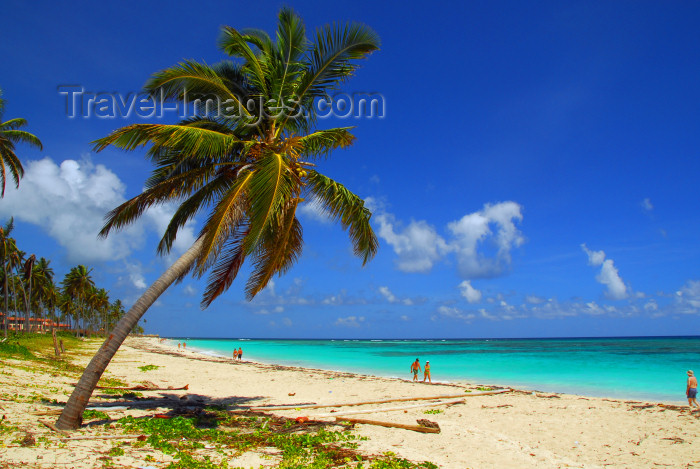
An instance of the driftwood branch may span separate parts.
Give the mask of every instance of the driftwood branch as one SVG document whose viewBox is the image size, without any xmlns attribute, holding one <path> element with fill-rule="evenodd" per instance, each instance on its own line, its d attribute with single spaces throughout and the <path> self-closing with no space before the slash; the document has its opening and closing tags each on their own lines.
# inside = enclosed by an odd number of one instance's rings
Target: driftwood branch
<svg viewBox="0 0 700 469">
<path fill-rule="evenodd" d="M 336 421 L 350 422 L 356 424 L 363 424 L 374 425 L 393 428 L 399 428 L 418 432 L 427 433 L 440 433 L 440 428 L 434 428 L 418 425 L 409 425 L 396 423 L 362 419 L 340 417 L 336 417 Z"/>
<path fill-rule="evenodd" d="M 134 439 L 138 438 L 143 435 L 96 435 L 92 436 L 81 436 L 61 438 L 61 441 L 87 440 L 96 440 L 117 439 L 130 439 L 134 438 Z"/>
<path fill-rule="evenodd" d="M 391 407 L 370 409 L 349 411 L 330 413 L 314 415 L 315 418 L 322 417 L 327 417 L 343 415 L 347 415 L 371 413 L 383 412 L 425 407 L 435 407 L 443 405 L 451 405 L 465 402 L 464 398 L 455 400 L 416 404 L 405 406 Z"/>
<path fill-rule="evenodd" d="M 313 405 L 290 405 L 268 406 L 262 406 L 250 407 L 249 410 L 256 411 L 279 410 L 304 409 L 308 409 L 332 407 L 358 406 L 360 405 L 377 404 L 395 402 L 442 399 L 457 398 L 486 395 L 503 393 L 511 391 L 509 389 L 502 389 L 502 390 L 457 394 L 444 395 L 424 397 L 418 397 L 398 398 L 356 402 L 346 403 L 323 404 Z"/>
</svg>

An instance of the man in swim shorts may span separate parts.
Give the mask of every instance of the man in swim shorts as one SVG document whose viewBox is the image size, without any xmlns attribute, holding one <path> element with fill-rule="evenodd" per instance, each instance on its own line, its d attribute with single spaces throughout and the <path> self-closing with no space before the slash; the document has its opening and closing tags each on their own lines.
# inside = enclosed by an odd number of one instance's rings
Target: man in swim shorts
<svg viewBox="0 0 700 469">
<path fill-rule="evenodd" d="M 698 383 L 693 371 L 688 369 L 687 374 L 688 376 L 686 393 L 688 400 L 691 414 L 693 411 L 693 406 L 700 408 L 700 406 L 696 400 L 697 396 L 697 391 Z"/>
<path fill-rule="evenodd" d="M 411 371 L 413 374 L 413 381 L 416 382 L 418 381 L 418 374 L 421 370 L 421 368 L 418 357 L 416 358 L 415 362 L 412 363 L 410 372 Z"/>
</svg>

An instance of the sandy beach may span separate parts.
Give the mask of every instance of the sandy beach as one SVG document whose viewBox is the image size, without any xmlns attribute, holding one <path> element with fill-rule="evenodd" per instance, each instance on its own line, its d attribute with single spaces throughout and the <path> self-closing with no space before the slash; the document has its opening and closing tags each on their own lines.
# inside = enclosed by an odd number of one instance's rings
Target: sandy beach
<svg viewBox="0 0 700 469">
<path fill-rule="evenodd" d="M 372 411 L 345 416 L 412 426 L 422 418 L 438 424 L 441 433 L 429 433 L 357 423 L 352 432 L 367 439 L 360 440 L 358 450 L 367 455 L 391 453 L 415 462 L 428 461 L 445 468 L 555 468 L 564 467 L 593 468 L 700 467 L 700 413 L 690 414 L 685 407 L 643 402 L 515 390 L 492 395 L 479 395 L 484 386 L 466 383 L 432 384 L 346 373 L 270 365 L 206 356 L 167 345 L 156 338 L 129 338 L 109 366 L 106 374 L 133 385 L 147 381 L 161 388 L 189 386 L 187 390 L 148 391 L 143 399 L 204 403 L 225 406 L 228 411 L 240 412 L 254 406 L 295 406 L 285 410 L 264 410 L 271 415 L 335 422 L 335 417 L 345 412 Z M 74 379 L 26 369 L 11 359 L 0 366 L 0 408 L 5 424 L 18 429 L 14 432 L 0 432 L 0 467 L 104 467 L 105 459 L 99 460 L 115 443 L 106 439 L 60 440 L 65 437 L 40 422 L 56 422 L 56 407 L 30 397 L 37 394 L 63 403 Z M 109 461 L 113 467 L 165 467 L 173 459 L 142 449 L 128 450 Z M 279 455 L 257 449 L 228 460 L 229 467 L 277 467 Z M 426 407 L 437 401 L 409 400 L 357 406 L 307 408 L 301 406 L 352 403 L 364 401 L 464 395 L 463 402 Z M 131 414 L 137 418 L 170 411 L 169 405 L 154 407 L 103 409 L 114 420 Z M 87 423 L 69 437 L 103 435 L 111 427 Z M 17 435 L 28 434 L 37 444 L 27 445 L 17 441 Z M 91 402 L 101 405 L 99 389 Z M 80 359 L 85 363 L 91 356 L 85 352 Z M 441 402 L 454 402 L 456 398 L 445 398 Z"/>
</svg>

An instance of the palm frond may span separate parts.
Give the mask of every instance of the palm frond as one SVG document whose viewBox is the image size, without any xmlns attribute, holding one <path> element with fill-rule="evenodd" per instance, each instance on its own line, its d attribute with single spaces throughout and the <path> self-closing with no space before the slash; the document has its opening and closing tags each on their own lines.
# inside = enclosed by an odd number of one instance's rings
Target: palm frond
<svg viewBox="0 0 700 469">
<path fill-rule="evenodd" d="M 29 132 L 20 130 L 2 130 L 2 136 L 8 140 L 14 143 L 25 143 L 36 147 L 41 150 L 44 148 L 40 140 L 34 135 Z"/>
<path fill-rule="evenodd" d="M 207 172 L 208 168 L 204 167 L 191 170 L 190 172 L 173 177 L 154 187 L 147 189 L 142 193 L 123 203 L 109 212 L 105 217 L 105 223 L 98 236 L 105 237 L 114 229 L 120 229 L 134 221 L 143 214 L 145 210 L 152 206 L 175 200 L 184 196 L 197 187 L 201 180 L 197 177 L 197 173 L 201 174 Z"/>
<path fill-rule="evenodd" d="M 126 150 L 130 150 L 149 144 L 156 148 L 162 148 L 175 149 L 183 154 L 192 155 L 225 155 L 231 152 L 240 143 L 239 139 L 232 135 L 204 128 L 200 128 L 184 125 L 134 124 L 116 130 L 106 137 L 93 141 L 95 151 L 99 152 L 110 145 Z"/>
<path fill-rule="evenodd" d="M 256 247 L 259 239 L 268 227 L 273 224 L 278 213 L 291 198 L 294 185 L 293 174 L 284 158 L 280 153 L 268 152 L 256 164 L 248 189 L 249 206 L 247 212 L 250 224 L 250 232 L 244 243 L 244 250 L 246 255 L 250 254 Z"/>
<path fill-rule="evenodd" d="M 13 130 L 18 129 L 28 124 L 27 123 L 26 119 L 20 118 L 15 118 L 4 122 L 0 122 L 0 132 L 7 130 Z"/>
<path fill-rule="evenodd" d="M 261 249 L 256 250 L 253 265 L 253 269 L 246 286 L 246 296 L 249 301 L 265 287 L 274 275 L 286 272 L 301 256 L 303 245 L 303 230 L 295 214 L 300 199 L 296 198 L 289 202 L 288 206 L 279 217 L 278 224 L 270 228 Z"/>
<path fill-rule="evenodd" d="M 378 240 L 370 225 L 371 212 L 364 205 L 364 201 L 341 184 L 313 170 L 308 170 L 309 174 L 307 178 L 308 188 L 333 221 L 339 221 L 344 229 L 348 229 L 354 253 L 363 259 L 363 265 L 376 254 L 378 247 Z"/>
<path fill-rule="evenodd" d="M 211 257 L 212 253 L 217 251 L 218 247 L 222 246 L 232 233 L 244 215 L 243 205 L 246 201 L 246 194 L 255 173 L 248 171 L 239 175 L 226 193 L 220 199 L 202 228 L 200 235 L 203 239 L 203 245 L 197 263 L 197 268 L 200 275 L 205 269 L 206 261 Z"/>
<path fill-rule="evenodd" d="M 248 233 L 247 228 L 241 228 L 233 233 L 222 248 L 223 256 L 219 259 L 211 273 L 208 280 L 206 289 L 201 302 L 201 306 L 203 309 L 207 307 L 220 295 L 227 290 L 235 279 L 239 271 L 245 260 L 245 255 L 243 251 L 243 241 Z"/>
<path fill-rule="evenodd" d="M 237 105 L 243 114 L 250 115 L 245 108 L 244 100 L 248 93 L 243 79 L 244 75 L 233 65 L 224 65 L 210 66 L 205 63 L 200 63 L 192 61 L 183 61 L 174 66 L 156 73 L 145 84 L 144 89 L 153 96 L 158 97 L 162 94 L 165 99 L 173 99 L 191 102 L 195 99 L 205 100 L 209 98 L 215 98 L 222 102 L 230 100 Z M 228 73 L 222 77 L 219 73 L 225 67 Z"/>
<path fill-rule="evenodd" d="M 222 51 L 230 56 L 243 58 L 245 62 L 243 68 L 251 73 L 250 82 L 262 93 L 267 95 L 267 85 L 266 74 L 258 57 L 248 44 L 253 43 L 257 46 L 259 42 L 256 37 L 243 35 L 235 29 L 227 26 L 222 29 L 222 32 L 219 41 L 219 47 Z"/>
<path fill-rule="evenodd" d="M 327 156 L 333 150 L 339 148 L 346 148 L 353 144 L 355 137 L 349 131 L 355 127 L 346 127 L 344 128 L 338 128 L 322 130 L 300 137 L 298 143 L 300 145 L 301 153 L 305 155 L 320 156 Z"/>
<path fill-rule="evenodd" d="M 372 52 L 379 49 L 380 41 L 376 33 L 370 28 L 362 24 L 352 23 L 343 25 L 327 25 L 317 30 L 316 35 L 316 40 L 309 54 L 310 65 L 298 82 L 297 96 L 299 101 L 296 108 L 285 119 L 279 129 L 280 133 L 285 127 L 290 117 L 295 115 L 295 111 L 302 106 L 310 106 L 315 98 L 327 96 L 328 92 L 337 88 L 338 84 L 348 79 L 354 72 L 358 66 L 354 61 L 364 58 Z"/>
</svg>

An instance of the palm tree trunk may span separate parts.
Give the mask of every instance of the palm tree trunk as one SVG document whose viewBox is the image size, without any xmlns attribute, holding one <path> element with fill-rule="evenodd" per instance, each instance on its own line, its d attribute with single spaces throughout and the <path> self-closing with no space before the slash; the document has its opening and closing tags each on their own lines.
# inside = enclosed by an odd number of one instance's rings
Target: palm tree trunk
<svg viewBox="0 0 700 469">
<path fill-rule="evenodd" d="M 8 334 L 9 310 L 8 280 L 9 281 L 6 264 L 3 259 L 4 281 L 4 314 L 3 319 L 4 317 L 4 336 L 7 340 Z"/>
<path fill-rule="evenodd" d="M 78 428 L 82 422 L 82 415 L 99 380 L 118 349 L 131 331 L 148 309 L 169 286 L 180 276 L 185 273 L 195 260 L 203 245 L 203 239 L 200 238 L 170 267 L 146 291 L 136 302 L 118 323 L 85 369 L 81 377 L 62 412 L 56 424 L 57 428 L 64 430 L 73 430 Z"/>
</svg>

